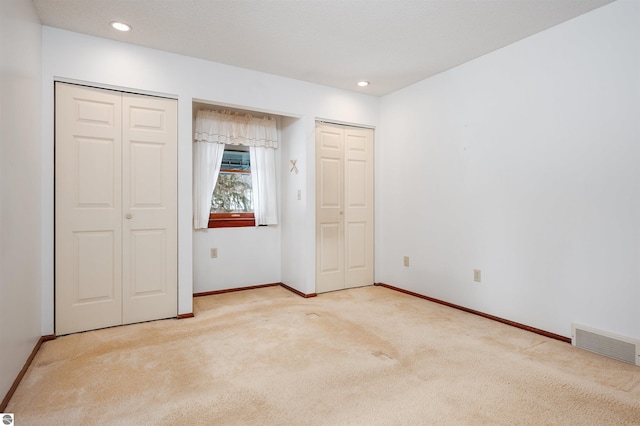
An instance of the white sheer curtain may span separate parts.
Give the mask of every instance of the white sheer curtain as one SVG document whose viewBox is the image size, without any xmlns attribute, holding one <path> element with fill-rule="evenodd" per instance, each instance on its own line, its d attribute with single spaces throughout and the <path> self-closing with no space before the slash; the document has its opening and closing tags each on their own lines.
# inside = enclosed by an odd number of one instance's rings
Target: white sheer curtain
<svg viewBox="0 0 640 426">
<path fill-rule="evenodd" d="M 197 141 L 194 145 L 194 180 L 193 185 L 194 207 L 194 228 L 199 229 L 208 228 L 209 217 L 210 213 L 212 194 L 217 181 L 222 160 L 225 146 L 224 144 Z"/>
<path fill-rule="evenodd" d="M 207 228 L 213 190 L 217 181 L 225 144 L 249 146 L 252 178 L 254 211 L 256 226 L 277 224 L 275 164 L 275 150 L 278 146 L 276 121 L 272 118 L 257 118 L 247 115 L 241 115 L 224 112 L 202 110 L 197 113 L 194 136 L 194 229 Z"/>
<path fill-rule="evenodd" d="M 275 150 L 271 148 L 267 148 L 263 146 L 250 146 L 250 159 L 252 171 L 252 185 L 254 205 L 254 213 L 256 225 L 262 225 L 277 224 L 277 202 L 275 174 Z"/>
</svg>

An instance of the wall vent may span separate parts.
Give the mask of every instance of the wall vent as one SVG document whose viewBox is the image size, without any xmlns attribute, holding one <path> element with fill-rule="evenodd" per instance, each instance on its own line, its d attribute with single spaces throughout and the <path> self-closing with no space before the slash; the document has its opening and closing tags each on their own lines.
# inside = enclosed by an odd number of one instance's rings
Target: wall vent
<svg viewBox="0 0 640 426">
<path fill-rule="evenodd" d="M 573 323 L 572 326 L 572 344 L 577 347 L 625 362 L 640 366 L 640 341 L 622 336 Z"/>
</svg>

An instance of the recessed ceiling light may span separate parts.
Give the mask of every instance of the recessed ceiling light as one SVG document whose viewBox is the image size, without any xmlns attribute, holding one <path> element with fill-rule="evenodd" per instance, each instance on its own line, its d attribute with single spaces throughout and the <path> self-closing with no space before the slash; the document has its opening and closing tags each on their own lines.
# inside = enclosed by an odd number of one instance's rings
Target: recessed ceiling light
<svg viewBox="0 0 640 426">
<path fill-rule="evenodd" d="M 110 24 L 115 30 L 126 32 L 131 30 L 131 26 L 127 24 L 120 22 L 115 21 L 110 23 Z"/>
<path fill-rule="evenodd" d="M 369 85 L 369 82 L 367 81 L 361 81 L 356 84 L 361 87 L 365 87 Z"/>
</svg>

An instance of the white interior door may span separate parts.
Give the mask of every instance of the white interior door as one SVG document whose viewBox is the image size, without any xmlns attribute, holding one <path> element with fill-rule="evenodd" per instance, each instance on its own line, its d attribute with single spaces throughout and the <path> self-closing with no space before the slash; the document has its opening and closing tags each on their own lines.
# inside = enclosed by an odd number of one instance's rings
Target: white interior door
<svg viewBox="0 0 640 426">
<path fill-rule="evenodd" d="M 318 293 L 373 284 L 374 277 L 373 258 L 373 130 L 369 129 L 354 128 L 330 124 L 318 124 L 316 130 L 316 289 Z"/>
<path fill-rule="evenodd" d="M 344 182 L 343 175 L 344 153 L 344 130 L 341 126 L 318 125 L 316 129 L 316 292 L 320 293 L 344 288 L 344 226 L 343 222 L 344 214 L 343 194 Z"/>
<path fill-rule="evenodd" d="M 123 324 L 170 317 L 177 315 L 177 106 L 177 101 L 141 95 L 123 94 L 123 224 Z"/>
<path fill-rule="evenodd" d="M 56 87 L 55 166 L 55 239 L 56 334 L 64 334 L 122 324 L 122 294 L 121 277 L 122 273 L 121 240 L 122 231 L 121 206 L 121 94 L 116 92 L 58 83 Z"/>
<path fill-rule="evenodd" d="M 56 83 L 56 118 L 55 241 L 56 331 L 59 335 L 134 322 L 170 317 L 177 313 L 177 101 L 66 84 Z"/>
<path fill-rule="evenodd" d="M 373 234 L 374 230 L 373 179 L 373 130 L 367 129 L 345 127 L 344 161 L 345 189 L 344 196 L 345 212 L 344 216 L 345 236 L 345 289 L 373 284 L 374 278 L 374 271 Z"/>
</svg>

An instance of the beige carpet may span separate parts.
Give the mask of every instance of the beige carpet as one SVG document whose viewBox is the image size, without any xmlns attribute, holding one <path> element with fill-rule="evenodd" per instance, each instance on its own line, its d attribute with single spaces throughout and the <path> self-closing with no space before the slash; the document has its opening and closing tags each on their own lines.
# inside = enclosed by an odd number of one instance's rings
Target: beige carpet
<svg viewBox="0 0 640 426">
<path fill-rule="evenodd" d="M 366 287 L 303 299 L 278 286 L 262 289 L 195 298 L 195 319 L 166 320 L 71 335 L 44 344 L 6 410 L 15 413 L 16 425 L 379 425 L 482 424 L 609 425 L 640 424 L 640 368 L 599 356 L 563 343 L 384 288 Z"/>
</svg>

